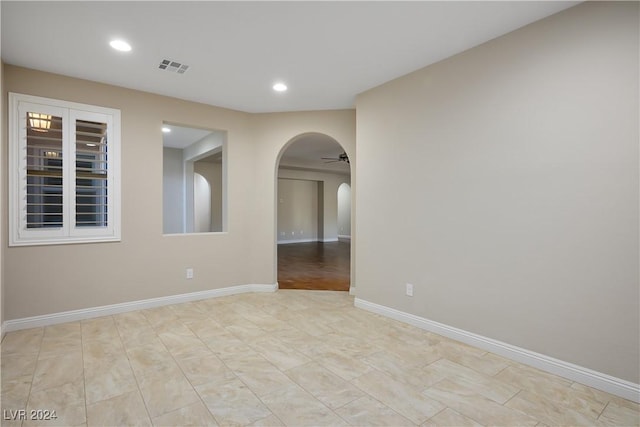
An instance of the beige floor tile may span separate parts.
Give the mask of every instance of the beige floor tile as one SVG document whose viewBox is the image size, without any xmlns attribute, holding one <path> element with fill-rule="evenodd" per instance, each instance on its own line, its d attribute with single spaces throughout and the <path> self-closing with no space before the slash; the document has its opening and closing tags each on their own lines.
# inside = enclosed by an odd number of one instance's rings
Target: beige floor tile
<svg viewBox="0 0 640 427">
<path fill-rule="evenodd" d="M 446 408 L 437 414 L 421 426 L 424 427 L 482 427 L 482 425 L 474 420 L 458 413 L 450 408 Z"/>
<path fill-rule="evenodd" d="M 328 407 L 334 409 L 341 407 L 350 402 L 363 396 L 363 392 L 351 384 L 314 362 L 291 369 L 285 372 L 287 376 L 306 390 Z"/>
<path fill-rule="evenodd" d="M 349 381 L 371 371 L 373 368 L 359 360 L 335 351 L 329 351 L 316 358 L 315 360 L 327 369 L 345 380 Z"/>
<path fill-rule="evenodd" d="M 90 360 L 98 361 L 105 357 L 125 355 L 125 352 L 122 343 L 119 339 L 115 339 L 111 340 L 90 340 L 84 341 L 83 339 L 82 345 L 83 357 L 85 361 Z"/>
<path fill-rule="evenodd" d="M 219 323 L 212 319 L 208 317 L 202 321 L 198 322 L 185 322 L 185 325 L 197 336 L 201 339 L 215 336 L 221 333 L 224 333 L 225 331 L 224 327 Z"/>
<path fill-rule="evenodd" d="M 143 376 L 136 375 L 135 377 L 139 387 L 146 387 L 148 384 L 156 382 L 165 378 L 182 378 L 187 381 L 186 377 L 180 368 L 177 363 L 170 366 L 172 367 L 167 366 L 164 370 L 154 371 L 150 371 Z"/>
<path fill-rule="evenodd" d="M 523 412 L 503 406 L 474 392 L 457 383 L 455 379 L 446 379 L 433 386 L 423 392 L 426 396 L 439 401 L 457 412 L 481 423 L 485 425 L 506 425 L 534 426 L 540 421 Z"/>
<path fill-rule="evenodd" d="M 8 333 L 1 345 L 2 410 L 55 409 L 59 419 L 46 425 L 151 425 L 150 410 L 157 425 L 339 425 L 348 422 L 358 425 L 401 425 L 422 422 L 424 427 L 438 425 L 577 425 L 638 426 L 638 404 L 508 360 L 493 354 L 354 307 L 353 298 L 342 292 L 285 291 L 269 294 L 242 294 Z M 22 426 L 22 421 L 3 420 L 2 426 Z"/>
<path fill-rule="evenodd" d="M 331 350 L 325 341 L 320 337 L 313 336 L 307 333 L 294 328 L 277 331 L 271 334 L 296 351 L 312 359 L 320 357 Z"/>
<path fill-rule="evenodd" d="M 14 354 L 20 354 L 39 353 L 40 346 L 44 333 L 44 328 L 33 328 L 24 330 L 11 332 L 7 333 L 2 342 L 2 356 Z"/>
<path fill-rule="evenodd" d="M 44 338 L 75 338 L 79 339 L 81 336 L 81 325 L 79 321 L 71 322 L 47 326 L 44 329 Z"/>
<path fill-rule="evenodd" d="M 336 410 L 336 413 L 351 425 L 360 426 L 414 426 L 415 424 L 380 402 L 367 396 L 358 399 Z"/>
<path fill-rule="evenodd" d="M 1 360 L 1 369 L 0 374 L 2 381 L 2 385 L 7 380 L 25 376 L 32 376 L 35 370 L 37 359 L 37 353 L 28 353 L 30 354 L 16 355 L 2 355 Z"/>
<path fill-rule="evenodd" d="M 82 352 L 82 342 L 80 336 L 76 337 L 50 337 L 46 336 L 43 338 L 38 359 L 43 359 L 49 357 L 64 355 L 70 352 Z"/>
<path fill-rule="evenodd" d="M 58 387 L 31 393 L 27 409 L 28 417 L 23 426 L 75 426 L 86 422 L 85 398 L 84 393 L 84 384 L 81 378 L 73 383 L 68 383 Z"/>
<path fill-rule="evenodd" d="M 161 343 L 161 342 L 154 329 L 149 326 L 147 327 L 142 327 L 138 329 L 124 329 L 126 330 L 119 329 L 119 334 L 123 345 L 126 350 L 145 345 Z"/>
<path fill-rule="evenodd" d="M 245 354 L 239 354 L 232 358 L 223 359 L 224 362 L 235 374 L 240 375 L 248 373 L 257 370 L 267 371 L 270 370 L 278 370 L 275 366 L 261 355 L 253 350 L 251 350 Z"/>
<path fill-rule="evenodd" d="M 418 390 L 379 371 L 375 370 L 361 376 L 351 381 L 354 385 L 413 422 L 417 424 L 421 424 L 446 407 L 436 400 L 422 394 Z"/>
<path fill-rule="evenodd" d="M 156 330 L 167 330 L 167 328 L 171 328 L 172 326 L 181 325 L 179 319 L 174 313 L 168 306 L 162 306 L 164 307 L 159 307 L 143 310 L 142 309 L 142 313 L 151 326 Z"/>
<path fill-rule="evenodd" d="M 207 383 L 222 382 L 234 378 L 235 374 L 217 357 L 212 354 L 204 357 L 198 357 L 178 360 L 178 363 L 184 374 L 193 386 Z"/>
<path fill-rule="evenodd" d="M 157 427 L 172 427 L 179 426 L 183 427 L 192 426 L 218 426 L 214 418 L 201 401 L 170 412 L 152 419 L 153 425 Z"/>
<path fill-rule="evenodd" d="M 174 331 L 159 333 L 158 335 L 170 353 L 176 358 L 204 357 L 213 354 L 207 346 L 202 340 L 185 327 L 187 333 L 178 333 Z"/>
<path fill-rule="evenodd" d="M 219 425 L 245 425 L 266 418 L 272 414 L 270 410 L 263 404 L 247 386 L 238 379 L 233 379 L 222 383 L 213 383 L 196 386 L 196 390 L 209 410 L 214 416 Z"/>
<path fill-rule="evenodd" d="M 587 392 L 579 391 L 572 387 L 565 389 L 560 389 L 551 391 L 547 394 L 543 395 L 536 393 L 533 395 L 523 394 L 524 398 L 534 401 L 537 399 L 555 406 L 568 409 L 585 415 L 596 420 L 605 408 L 606 404 L 595 398 Z"/>
<path fill-rule="evenodd" d="M 225 326 L 237 324 L 241 324 L 247 321 L 242 315 L 231 308 L 234 305 L 231 303 L 223 306 L 217 309 L 213 312 L 209 312 L 209 316 L 217 322 Z"/>
<path fill-rule="evenodd" d="M 81 321 L 82 342 L 93 341 L 103 341 L 107 342 L 112 341 L 118 341 L 120 340 L 115 320 L 112 316 L 108 316 L 91 319 Z"/>
<path fill-rule="evenodd" d="M 442 337 L 441 341 L 437 344 L 438 350 L 441 353 L 442 357 L 446 357 L 451 360 L 457 356 L 461 355 L 466 356 L 470 356 L 481 357 L 487 353 L 485 350 L 471 346 L 461 342 L 457 341 L 444 337 Z"/>
<path fill-rule="evenodd" d="M 287 370 L 302 365 L 311 361 L 308 357 L 294 350 L 273 336 L 266 336 L 249 343 L 252 348 L 281 370 Z"/>
<path fill-rule="evenodd" d="M 360 360 L 374 368 L 390 375 L 396 379 L 416 387 L 426 387 L 442 379 L 443 375 L 432 375 L 437 373 L 426 370 L 415 364 L 415 359 L 407 362 L 406 359 L 390 351 L 383 350 L 373 354 L 360 358 Z"/>
<path fill-rule="evenodd" d="M 151 326 L 147 319 L 142 310 L 138 310 L 140 311 L 135 311 L 116 314 L 112 316 L 119 330 L 120 329 L 138 328 L 142 327 Z"/>
<path fill-rule="evenodd" d="M 291 324 L 296 328 L 313 336 L 323 336 L 331 333 L 335 333 L 335 329 L 325 324 L 315 321 L 314 314 L 320 312 L 316 310 L 315 312 L 305 312 L 300 314 L 296 316 L 291 319 Z"/>
<path fill-rule="evenodd" d="M 467 346 L 461 343 L 455 343 L 458 345 L 452 345 L 450 341 L 437 346 L 442 356 L 462 366 L 467 367 L 485 375 L 494 376 L 511 365 L 506 359 L 491 353 L 480 353 L 479 349 L 469 350 L 470 346 Z"/>
<path fill-rule="evenodd" d="M 499 373 L 494 378 L 528 391 L 534 392 L 544 396 L 551 394 L 560 394 L 568 392 L 571 386 L 571 382 L 560 377 L 547 373 L 541 371 L 534 368 L 518 364 L 517 366 L 510 366 L 506 368 Z"/>
<path fill-rule="evenodd" d="M 599 419 L 604 425 L 613 426 L 640 426 L 640 415 L 637 408 L 633 409 L 627 406 L 622 406 L 611 401 L 604 410 Z"/>
<path fill-rule="evenodd" d="M 271 415 L 267 417 L 256 421 L 248 425 L 251 427 L 284 427 L 284 425 L 280 419 L 276 416 L 275 415 Z"/>
<path fill-rule="evenodd" d="M 182 323 L 201 322 L 205 320 L 208 316 L 207 312 L 203 310 L 197 305 L 191 302 L 186 303 L 178 304 L 169 306 L 172 312 L 179 318 Z"/>
<path fill-rule="evenodd" d="M 67 383 L 72 383 L 82 378 L 83 374 L 82 352 L 74 352 L 65 355 L 47 358 L 38 360 L 33 380 L 32 391 L 44 390 L 63 385 Z"/>
<path fill-rule="evenodd" d="M 236 324 L 232 324 L 224 327 L 231 333 L 238 338 L 246 342 L 253 341 L 265 336 L 267 332 L 259 327 L 245 320 L 244 323 Z"/>
<path fill-rule="evenodd" d="M 439 373 L 447 378 L 456 378 L 458 383 L 481 395 L 497 402 L 503 404 L 517 394 L 520 390 L 519 388 L 486 375 L 479 373 L 479 372 L 453 362 L 447 359 L 441 359 L 424 368 L 425 371 Z"/>
<path fill-rule="evenodd" d="M 369 340 L 363 337 L 358 337 L 358 338 L 346 335 L 343 335 L 334 332 L 323 335 L 322 339 L 328 347 L 348 356 L 354 358 L 360 358 L 381 351 L 382 349 L 375 345 Z"/>
<path fill-rule="evenodd" d="M 385 346 L 381 347 L 387 351 L 398 356 L 409 364 L 419 366 L 424 366 L 439 360 L 441 356 L 436 345 L 418 347 L 410 346 L 406 344 L 397 342 L 397 340 L 392 340 L 394 341 Z"/>
<path fill-rule="evenodd" d="M 86 399 L 88 403 L 92 403 L 108 399 L 137 390 L 137 384 L 128 360 L 125 356 L 118 357 L 110 356 L 102 359 L 99 363 L 91 361 L 89 366 L 85 360 L 86 369 L 85 374 L 85 385 Z"/>
<path fill-rule="evenodd" d="M 260 397 L 273 392 L 294 384 L 291 379 L 276 368 L 273 367 L 268 369 L 258 369 L 248 370 L 244 373 L 238 375 L 238 378 L 250 388 L 256 395 Z"/>
<path fill-rule="evenodd" d="M 180 371 L 173 357 L 159 341 L 154 343 L 135 347 L 128 350 L 127 353 L 132 369 L 135 374 L 137 379 L 141 380 L 146 377 L 156 377 L 160 374 L 165 375 L 173 374 Z"/>
<path fill-rule="evenodd" d="M 597 421 L 595 417 L 590 416 L 580 413 L 561 405 L 559 402 L 545 398 L 536 393 L 532 393 L 527 391 L 522 391 L 515 397 L 508 402 L 505 406 L 512 408 L 531 415 L 540 421 L 548 425 L 594 426 L 602 424 Z"/>
<path fill-rule="evenodd" d="M 640 406 L 639 404 L 623 398 L 577 383 L 572 383 L 571 388 L 576 394 L 576 396 L 589 400 L 594 400 L 604 404 L 611 402 L 617 403 L 616 405 L 628 408 L 636 411 L 640 411 Z"/>
<path fill-rule="evenodd" d="M 203 338 L 203 341 L 211 351 L 215 355 L 219 357 L 223 360 L 232 360 L 240 356 L 251 354 L 258 354 L 252 348 L 229 332 L 225 331 L 224 333 L 215 336 Z"/>
<path fill-rule="evenodd" d="M 140 392 L 137 390 L 132 392 L 120 395 L 110 399 L 87 405 L 87 422 L 88 426 L 151 426 L 152 424 L 148 414 Z"/>
<path fill-rule="evenodd" d="M 151 417 L 155 417 L 192 404 L 198 402 L 200 399 L 190 383 L 181 375 L 162 378 L 158 380 L 149 382 L 139 387 L 147 408 Z"/>
<path fill-rule="evenodd" d="M 25 375 L 27 376 L 18 377 L 10 379 L 2 378 L 2 386 L 0 402 L 3 416 L 6 412 L 22 410 L 26 409 L 27 404 L 31 387 L 32 375 Z"/>
<path fill-rule="evenodd" d="M 288 323 L 275 317 L 268 314 L 254 309 L 254 310 L 246 312 L 241 313 L 243 317 L 250 321 L 253 325 L 254 324 L 258 326 L 263 330 L 267 332 L 272 332 L 284 329 L 288 329 L 290 327 Z"/>
<path fill-rule="evenodd" d="M 145 330 L 146 329 L 153 328 L 142 311 L 135 311 L 131 312 L 118 314 L 112 316 L 115 322 L 117 328 L 120 333 L 127 331 Z"/>
<path fill-rule="evenodd" d="M 267 395 L 261 399 L 269 408 L 285 425 L 292 426 L 332 426 L 347 425 L 343 420 L 327 407 L 297 385 L 293 384 L 286 388 Z"/>
</svg>

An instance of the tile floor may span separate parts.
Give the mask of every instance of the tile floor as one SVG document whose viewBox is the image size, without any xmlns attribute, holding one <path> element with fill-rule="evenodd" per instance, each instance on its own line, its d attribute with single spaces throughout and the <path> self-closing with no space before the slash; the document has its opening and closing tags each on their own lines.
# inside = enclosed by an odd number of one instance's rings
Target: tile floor
<svg viewBox="0 0 640 427">
<path fill-rule="evenodd" d="M 88 320 L 8 333 L 2 343 L 2 425 L 122 426 L 127 425 L 184 426 L 188 425 L 323 426 L 349 425 L 368 426 L 432 426 L 639 425 L 637 404 L 531 368 L 445 338 L 353 307 L 353 299 L 343 292 L 281 290 L 271 294 L 245 294 L 181 304 Z M 56 410 L 56 420 L 10 420 L 18 410 Z"/>
</svg>

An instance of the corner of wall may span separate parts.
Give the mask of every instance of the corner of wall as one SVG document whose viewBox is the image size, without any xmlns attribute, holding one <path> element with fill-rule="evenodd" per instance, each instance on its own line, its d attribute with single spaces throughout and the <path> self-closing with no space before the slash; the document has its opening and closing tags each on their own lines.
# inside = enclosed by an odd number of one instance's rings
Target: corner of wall
<svg viewBox="0 0 640 427">
<path fill-rule="evenodd" d="M 0 103 L 0 149 L 2 162 L 0 160 L 0 341 L 4 336 L 4 263 L 5 243 L 4 220 L 4 209 L 6 204 L 5 199 L 4 182 L 5 184 L 4 173 L 5 169 L 3 163 L 6 156 L 4 151 L 6 146 L 6 129 L 5 106 L 6 98 L 4 88 L 4 63 L 0 60 L 0 94 L 1 98 Z"/>
</svg>

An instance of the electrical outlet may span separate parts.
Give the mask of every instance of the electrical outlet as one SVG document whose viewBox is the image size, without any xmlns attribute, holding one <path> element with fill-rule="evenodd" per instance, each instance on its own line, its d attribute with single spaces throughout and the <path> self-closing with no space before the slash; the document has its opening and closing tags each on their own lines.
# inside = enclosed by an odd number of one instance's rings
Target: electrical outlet
<svg viewBox="0 0 640 427">
<path fill-rule="evenodd" d="M 194 269 L 192 268 L 187 268 L 186 271 L 186 279 L 193 279 L 194 275 Z"/>
<path fill-rule="evenodd" d="M 406 295 L 412 297 L 413 295 L 413 285 L 409 283 L 407 283 L 406 286 Z"/>
</svg>

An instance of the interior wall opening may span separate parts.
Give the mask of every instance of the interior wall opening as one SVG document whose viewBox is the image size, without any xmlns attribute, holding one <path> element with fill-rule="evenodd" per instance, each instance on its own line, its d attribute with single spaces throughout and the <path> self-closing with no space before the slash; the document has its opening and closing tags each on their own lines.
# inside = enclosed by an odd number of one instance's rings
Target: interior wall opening
<svg viewBox="0 0 640 427">
<path fill-rule="evenodd" d="M 175 125 L 163 123 L 163 234 L 222 232 L 226 231 L 226 165 L 225 158 L 226 132 Z"/>
<path fill-rule="evenodd" d="M 350 251 L 350 213 L 348 220 L 343 217 L 350 209 L 350 190 L 346 196 L 344 184 L 350 188 L 351 171 L 349 158 L 340 144 L 329 136 L 317 133 L 307 133 L 294 138 L 283 151 L 278 164 L 276 188 L 277 248 L 277 280 L 280 289 L 301 289 L 349 291 L 351 266 Z M 349 197 L 347 209 L 345 197 Z M 349 223 L 346 227 L 344 221 Z"/>
</svg>

